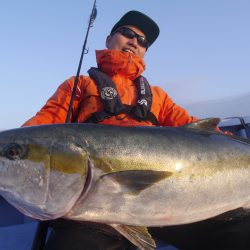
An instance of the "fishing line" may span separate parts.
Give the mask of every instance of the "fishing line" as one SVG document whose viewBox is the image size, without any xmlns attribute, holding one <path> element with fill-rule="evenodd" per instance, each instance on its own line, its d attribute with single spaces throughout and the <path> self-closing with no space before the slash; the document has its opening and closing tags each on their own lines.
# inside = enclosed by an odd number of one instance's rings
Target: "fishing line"
<svg viewBox="0 0 250 250">
<path fill-rule="evenodd" d="M 90 28 L 92 27 L 97 15 L 96 0 L 95 0 L 93 6 L 91 14 L 89 20 L 87 31 L 85 37 L 84 43 L 82 49 L 81 55 L 77 71 L 75 78 L 71 96 L 70 103 L 68 108 L 67 115 L 65 122 L 65 123 L 69 123 L 70 121 L 70 117 L 72 109 L 73 102 L 76 94 L 76 90 L 78 85 L 80 72 L 82 64 L 84 54 L 86 54 L 88 53 L 88 49 L 86 49 L 86 46 Z"/>
</svg>

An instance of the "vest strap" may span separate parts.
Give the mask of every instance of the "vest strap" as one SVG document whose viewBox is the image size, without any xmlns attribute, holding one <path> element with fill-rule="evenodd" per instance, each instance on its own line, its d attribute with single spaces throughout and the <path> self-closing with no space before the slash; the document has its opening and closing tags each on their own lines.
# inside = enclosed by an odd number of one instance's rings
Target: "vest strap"
<svg viewBox="0 0 250 250">
<path fill-rule="evenodd" d="M 103 111 L 99 111 L 94 113 L 93 113 L 88 119 L 83 122 L 88 123 L 98 123 L 113 116 L 114 115 L 107 113 L 109 112 Z M 149 112 L 144 120 L 148 120 L 149 121 L 154 125 L 158 125 L 158 123 L 157 119 L 153 113 L 151 112 Z M 133 110 L 135 107 L 136 106 L 128 105 L 124 105 L 126 109 L 125 109 L 123 113 L 129 114 L 133 116 Z M 138 119 L 136 120 L 143 121 L 142 119 Z"/>
<path fill-rule="evenodd" d="M 98 123 L 102 121 L 111 117 L 112 115 L 107 112 L 104 109 L 103 111 L 99 111 L 92 114 L 88 119 L 83 122 L 87 123 Z"/>
<path fill-rule="evenodd" d="M 134 82 L 137 88 L 137 96 L 138 100 L 137 101 L 137 105 L 134 107 L 133 112 L 134 116 L 138 118 L 139 119 L 143 120 L 147 119 L 148 113 L 150 112 L 152 103 L 152 95 L 150 86 L 146 78 L 142 76 L 136 78 Z"/>
<path fill-rule="evenodd" d="M 149 120 L 153 125 L 158 125 L 158 121 L 154 115 L 151 111 L 152 101 L 152 95 L 150 86 L 146 78 L 142 76 L 137 77 L 134 82 L 137 89 L 137 102 L 136 106 L 122 104 L 115 84 L 108 75 L 102 72 L 97 68 L 92 67 L 88 71 L 89 75 L 94 81 L 97 86 L 99 94 L 104 106 L 104 110 L 93 113 L 85 122 L 90 123 L 97 123 L 102 121 L 108 118 L 119 114 L 124 113 L 128 114 L 132 116 L 137 120 L 142 121 Z"/>
<path fill-rule="evenodd" d="M 116 115 L 120 113 L 124 110 L 124 107 L 121 101 L 116 88 L 115 83 L 111 80 L 109 76 L 102 72 L 97 68 L 91 67 L 88 71 L 88 72 L 90 76 L 95 82 L 98 88 L 99 95 L 101 98 L 104 106 L 104 110 L 110 114 Z"/>
</svg>

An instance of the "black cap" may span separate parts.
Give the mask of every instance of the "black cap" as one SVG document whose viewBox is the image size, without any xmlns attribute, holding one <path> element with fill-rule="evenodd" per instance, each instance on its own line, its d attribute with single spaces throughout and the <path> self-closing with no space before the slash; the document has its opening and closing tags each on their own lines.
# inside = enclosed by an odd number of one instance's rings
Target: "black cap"
<svg viewBox="0 0 250 250">
<path fill-rule="evenodd" d="M 151 18 L 144 14 L 138 11 L 133 10 L 128 12 L 123 16 L 121 18 L 114 26 L 112 29 L 110 34 L 111 34 L 119 28 L 119 27 L 129 25 L 134 26 L 140 29 L 145 35 L 149 44 L 149 46 L 152 45 L 158 36 L 160 32 L 160 30 L 158 26 Z"/>
</svg>

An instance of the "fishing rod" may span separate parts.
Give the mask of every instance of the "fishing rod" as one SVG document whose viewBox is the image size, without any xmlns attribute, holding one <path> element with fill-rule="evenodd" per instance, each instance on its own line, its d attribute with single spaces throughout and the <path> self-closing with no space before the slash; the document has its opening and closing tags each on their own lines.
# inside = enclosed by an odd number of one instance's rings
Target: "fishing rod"
<svg viewBox="0 0 250 250">
<path fill-rule="evenodd" d="M 75 78 L 73 87 L 71 96 L 70 103 L 68 108 L 67 115 L 65 122 L 65 123 L 69 123 L 70 119 L 71 112 L 74 99 L 76 94 L 76 90 L 78 85 L 80 72 L 82 64 L 84 54 L 88 54 L 88 50 L 86 48 L 87 41 L 89 33 L 90 28 L 94 26 L 93 25 L 95 19 L 97 15 L 96 2 L 96 0 L 95 0 L 93 6 L 89 20 L 87 31 L 85 37 L 84 43 L 82 49 L 81 55 L 77 71 Z"/>
</svg>

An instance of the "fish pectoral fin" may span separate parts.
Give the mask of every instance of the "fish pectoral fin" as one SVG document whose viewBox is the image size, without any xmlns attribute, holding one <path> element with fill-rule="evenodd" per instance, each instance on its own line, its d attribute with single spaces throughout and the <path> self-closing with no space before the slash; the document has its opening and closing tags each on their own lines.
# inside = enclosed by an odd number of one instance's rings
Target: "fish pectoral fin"
<svg viewBox="0 0 250 250">
<path fill-rule="evenodd" d="M 208 118 L 206 119 L 199 120 L 196 122 L 190 123 L 183 126 L 181 127 L 188 128 L 204 130 L 212 130 L 212 131 L 216 130 L 217 127 L 220 121 L 220 118 Z"/>
<path fill-rule="evenodd" d="M 111 226 L 127 239 L 141 250 L 154 250 L 156 247 L 155 241 L 154 240 L 148 231 L 147 227 L 132 226 L 126 225 L 114 224 L 110 224 L 110 226 Z"/>
<path fill-rule="evenodd" d="M 111 173 L 106 174 L 101 178 L 108 178 L 114 181 L 119 183 L 122 186 L 126 188 L 133 193 L 136 194 L 162 180 L 169 177 L 173 174 L 172 172 L 164 171 L 144 170 L 130 170 L 126 171 L 122 171 Z"/>
</svg>

